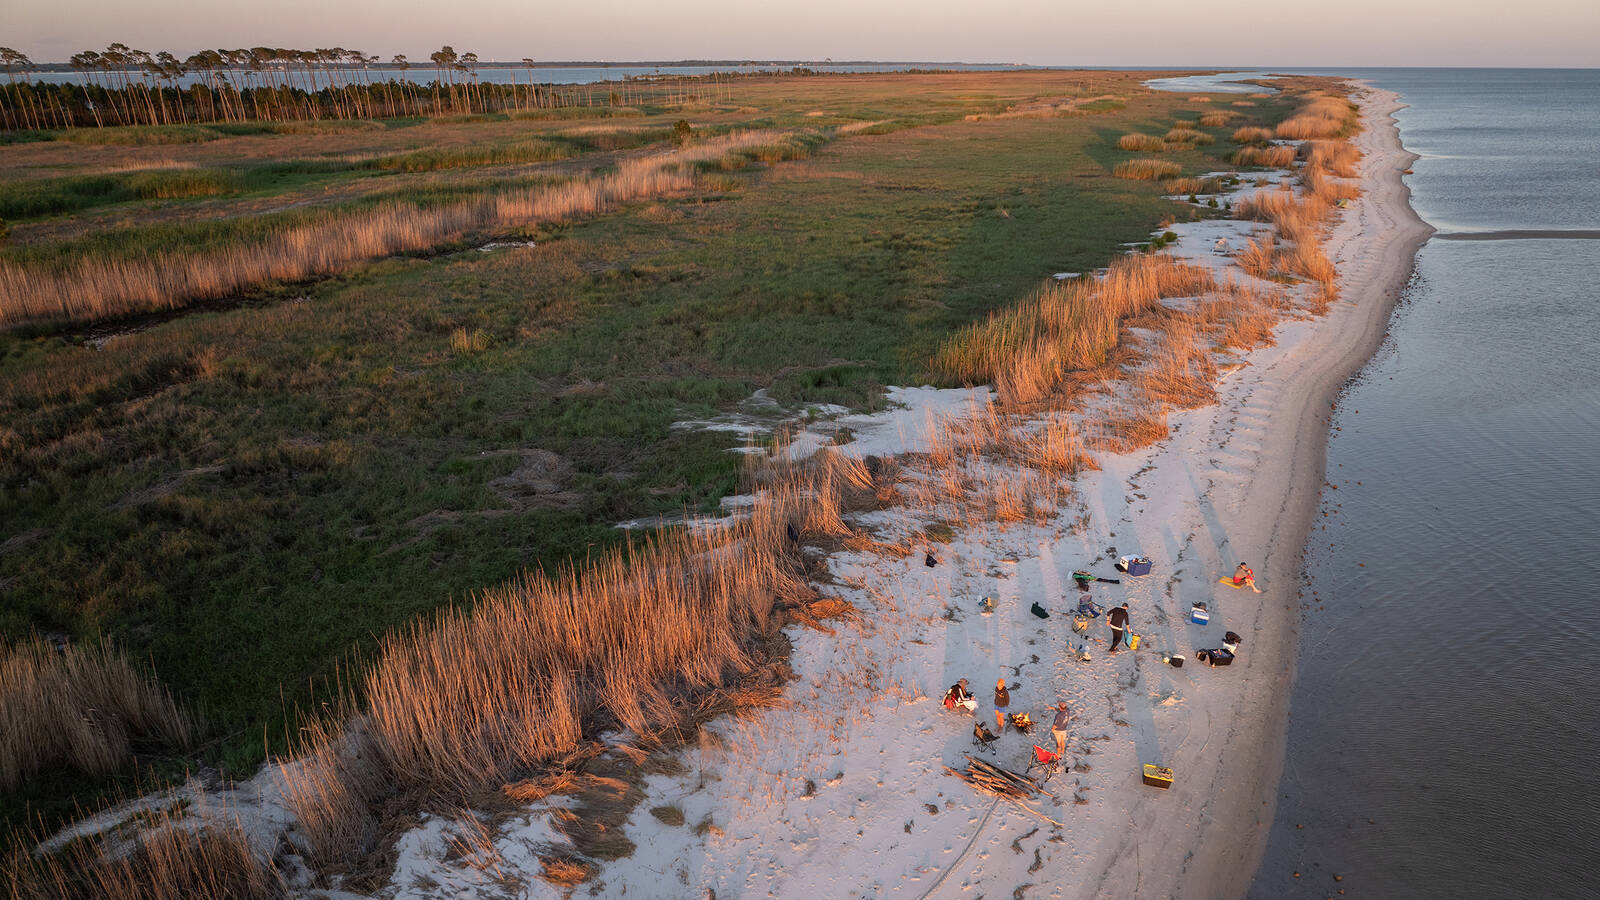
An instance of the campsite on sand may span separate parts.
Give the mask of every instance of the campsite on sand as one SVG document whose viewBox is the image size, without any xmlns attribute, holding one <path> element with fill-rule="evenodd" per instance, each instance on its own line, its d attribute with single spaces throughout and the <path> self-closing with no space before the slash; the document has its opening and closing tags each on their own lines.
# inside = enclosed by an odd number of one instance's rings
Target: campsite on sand
<svg viewBox="0 0 1600 900">
<path fill-rule="evenodd" d="M 66 650 L 11 650 L 43 682 L 101 625 L 155 668 L 132 675 L 172 723 L 82 776 L 51 761 L 0 759 L 51 856 L 11 850 L 19 898 L 161 877 L 239 896 L 540 897 L 1216 896 L 1240 894 L 1255 870 L 1272 815 L 1294 659 L 1300 561 L 1320 489 L 1328 416 L 1340 385 L 1372 354 L 1425 229 L 1408 208 L 1392 93 L 1328 79 L 1283 79 L 1255 94 L 1151 92 L 1140 73 L 1031 72 L 753 79 L 575 129 L 562 117 L 415 124 L 467 144 L 480 125 L 506 141 L 523 125 L 567 149 L 531 166 L 395 176 L 451 225 L 403 251 L 390 247 L 157 308 L 129 292 L 112 312 L 6 307 L 8 480 L 93 486 L 67 510 L 36 489 L 3 558 L 9 585 L 94 587 L 99 601 L 8 611 L 7 636 L 53 628 Z M 0 280 L 99 278 L 96 267 L 51 268 L 49 253 L 93 251 L 96 228 L 124 228 L 144 242 L 262 211 L 259 193 L 24 222 Z M 393 214 L 384 177 L 329 172 L 273 187 L 316 211 L 276 226 L 301 240 L 338 218 Z M 225 169 L 305 139 L 285 134 L 157 146 Z M 121 558 L 80 576 L 51 573 L 44 560 L 84 552 L 106 531 L 151 550 L 147 568 Z M 186 454 L 171 464 L 120 451 L 146 428 Z M 408 141 L 386 126 L 338 135 L 339 154 L 356 160 L 361 140 Z M 44 142 L 0 149 L 43 170 L 63 151 Z M 215 250 L 255 239 L 242 224 L 219 230 Z M 178 574 L 200 554 L 216 585 Z M 94 405 L 93 434 L 60 423 Z M 543 189 L 599 199 L 555 208 Z M 964 678 L 972 703 L 942 702 Z M 100 811 L 67 825 L 73 800 Z"/>
</svg>

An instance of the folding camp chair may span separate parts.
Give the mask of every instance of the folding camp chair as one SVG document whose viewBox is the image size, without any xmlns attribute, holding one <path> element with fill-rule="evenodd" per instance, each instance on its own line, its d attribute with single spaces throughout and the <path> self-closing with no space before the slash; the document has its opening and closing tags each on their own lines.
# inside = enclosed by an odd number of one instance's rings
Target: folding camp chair
<svg viewBox="0 0 1600 900">
<path fill-rule="evenodd" d="M 994 751 L 992 744 L 1000 738 L 991 732 L 981 721 L 974 724 L 973 738 L 974 744 L 978 746 L 981 750 L 989 750 L 992 754 Z"/>
<path fill-rule="evenodd" d="M 1029 775 L 1036 769 L 1040 770 L 1042 776 L 1036 780 L 1037 784 L 1042 785 L 1055 775 L 1062 771 L 1062 761 L 1059 755 L 1038 745 L 1033 745 L 1034 759 L 1024 772 Z"/>
</svg>

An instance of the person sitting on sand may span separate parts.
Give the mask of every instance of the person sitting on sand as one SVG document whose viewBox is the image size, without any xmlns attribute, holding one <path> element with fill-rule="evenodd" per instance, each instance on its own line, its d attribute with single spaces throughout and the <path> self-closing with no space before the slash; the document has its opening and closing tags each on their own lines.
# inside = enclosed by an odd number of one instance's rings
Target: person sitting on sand
<svg viewBox="0 0 1600 900">
<path fill-rule="evenodd" d="M 1260 589 L 1256 587 L 1255 583 L 1253 570 L 1248 567 L 1246 563 L 1240 562 L 1233 576 L 1233 583 L 1235 587 L 1242 587 L 1247 586 L 1257 593 L 1261 593 Z"/>
<path fill-rule="evenodd" d="M 994 703 L 997 726 L 997 734 L 1004 734 L 1006 725 L 1005 717 L 1010 698 L 1004 677 L 997 681 L 994 697 Z"/>
<path fill-rule="evenodd" d="M 1108 652 L 1115 653 L 1124 637 L 1124 630 L 1129 626 L 1129 604 L 1125 602 L 1119 607 L 1112 609 L 1108 615 L 1108 623 L 1112 636 L 1112 641 Z"/>
<path fill-rule="evenodd" d="M 1055 739 L 1057 756 L 1064 757 L 1067 738 L 1067 730 L 1069 719 L 1067 702 L 1063 700 L 1058 703 L 1051 728 L 1052 735 Z"/>
<path fill-rule="evenodd" d="M 962 708 L 974 714 L 977 706 L 975 699 L 968 688 L 968 682 L 967 678 L 961 678 L 949 688 L 943 700 L 944 706 L 949 709 Z"/>
</svg>

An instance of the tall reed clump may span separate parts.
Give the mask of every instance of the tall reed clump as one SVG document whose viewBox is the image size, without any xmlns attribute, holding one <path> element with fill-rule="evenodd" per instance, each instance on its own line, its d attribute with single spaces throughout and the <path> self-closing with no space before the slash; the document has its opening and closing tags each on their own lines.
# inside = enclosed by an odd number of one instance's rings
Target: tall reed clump
<svg viewBox="0 0 1600 900">
<path fill-rule="evenodd" d="M 1166 149 L 1166 143 L 1162 138 L 1152 135 L 1137 133 L 1124 134 L 1118 139 L 1117 146 L 1123 150 L 1138 152 L 1159 152 Z"/>
<path fill-rule="evenodd" d="M 1049 283 L 1018 305 L 992 314 L 986 321 L 965 328 L 943 344 L 935 356 L 934 367 L 948 377 L 968 383 L 993 383 L 1008 404 L 1038 401 L 1055 391 L 1070 372 L 1094 370 L 1105 364 L 1112 348 L 1117 344 L 1122 320 L 1152 308 L 1163 298 L 1198 295 L 1215 287 L 1209 269 L 1189 265 L 1160 254 L 1130 256 L 1114 261 L 1105 274 L 1097 278 Z"/>
<path fill-rule="evenodd" d="M 1233 154 L 1232 160 L 1236 165 L 1284 168 L 1291 166 L 1297 158 L 1296 148 L 1289 145 L 1270 145 L 1268 146 L 1249 146 L 1241 148 Z"/>
<path fill-rule="evenodd" d="M 631 201 L 689 189 L 696 184 L 694 164 L 754 148 L 770 154 L 775 146 L 802 154 L 810 143 L 783 132 L 755 131 L 724 136 L 672 152 L 626 160 L 612 173 L 539 188 L 510 191 L 480 199 L 425 208 L 399 201 L 308 225 L 284 228 L 252 244 L 197 251 L 175 250 L 135 260 L 86 254 L 60 264 L 0 262 L 0 328 L 36 321 L 97 319 L 186 306 L 191 302 L 233 295 L 272 282 L 293 282 L 336 273 L 360 262 L 395 254 L 426 251 L 485 229 L 527 227 L 601 213 Z"/>
<path fill-rule="evenodd" d="M 1230 120 L 1239 114 L 1232 111 L 1217 110 L 1204 113 L 1199 118 L 1199 124 L 1204 127 L 1224 127 Z"/>
<path fill-rule="evenodd" d="M 1113 176 L 1120 178 L 1134 180 L 1158 180 L 1177 177 L 1183 171 L 1179 163 L 1154 159 L 1134 159 L 1118 163 L 1113 169 Z"/>
<path fill-rule="evenodd" d="M 71 646 L 61 653 L 37 638 L 0 651 L 0 789 L 14 790 L 31 776 L 47 768 L 60 766 L 88 774 L 103 774 L 120 768 L 132 758 L 134 745 L 155 745 L 172 751 L 189 746 L 196 730 L 192 719 L 151 676 L 133 665 L 108 643 L 93 647 Z"/>
<path fill-rule="evenodd" d="M 1347 100 L 1330 96 L 1313 94 L 1309 101 L 1296 110 L 1292 116 L 1277 125 L 1275 132 L 1277 137 L 1292 139 L 1321 139 L 1339 137 L 1355 127 L 1357 119 L 1358 108 Z"/>
<path fill-rule="evenodd" d="M 150 809 L 135 814 L 125 825 L 75 839 L 49 852 L 36 852 L 32 840 L 20 840 L 0 854 L 0 890 L 8 900 L 193 900 L 197 898 L 227 898 L 231 900 L 275 900 L 285 895 L 285 884 L 272 862 L 256 852 L 237 817 L 226 813 L 198 818 L 177 803 L 164 809 Z"/>
<path fill-rule="evenodd" d="M 1181 144 L 1208 145 L 1215 142 L 1211 135 L 1190 128 L 1178 127 L 1168 131 L 1163 139 L 1169 144 Z"/>
<path fill-rule="evenodd" d="M 1355 146 L 1345 140 L 1314 140 L 1305 142 L 1302 146 L 1308 168 L 1316 169 L 1335 176 L 1347 178 L 1357 177 L 1359 173 L 1357 166 L 1361 155 Z"/>
<path fill-rule="evenodd" d="M 1270 142 L 1275 135 L 1271 129 L 1259 127 L 1242 127 L 1235 130 L 1231 137 L 1232 142 L 1239 144 L 1264 144 Z"/>
<path fill-rule="evenodd" d="M 1279 247 L 1274 253 L 1273 266 L 1279 270 L 1303 276 L 1327 285 L 1335 280 L 1337 273 L 1321 247 L 1323 225 L 1330 210 L 1330 204 L 1325 192 L 1308 191 L 1304 196 L 1298 196 L 1287 186 L 1279 190 L 1261 191 L 1241 201 L 1235 208 L 1236 218 L 1268 222 L 1276 226 L 1280 237 L 1292 243 L 1288 247 Z"/>
<path fill-rule="evenodd" d="M 298 840 L 319 869 L 336 869 L 364 854 L 377 830 L 373 809 L 389 796 L 414 792 L 456 803 L 569 755 L 596 729 L 623 727 L 640 734 L 676 726 L 706 697 L 756 666 L 749 648 L 773 633 L 778 609 L 813 597 L 794 538 L 809 539 L 848 534 L 839 506 L 852 470 L 825 452 L 804 465 L 780 467 L 781 477 L 769 478 L 750 516 L 734 523 L 698 525 L 606 553 L 580 570 L 570 564 L 551 574 L 527 574 L 483 593 L 471 611 L 454 609 L 385 636 L 376 659 L 358 678 L 360 702 L 350 706 L 342 727 L 313 728 L 301 758 L 284 764 L 288 801 L 302 824 Z"/>
</svg>

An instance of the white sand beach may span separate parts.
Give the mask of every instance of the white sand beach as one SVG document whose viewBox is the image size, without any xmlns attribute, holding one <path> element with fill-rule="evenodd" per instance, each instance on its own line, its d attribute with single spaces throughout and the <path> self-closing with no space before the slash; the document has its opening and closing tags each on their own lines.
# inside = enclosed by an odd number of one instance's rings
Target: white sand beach
<svg viewBox="0 0 1600 900">
<path fill-rule="evenodd" d="M 1411 210 L 1401 175 L 1415 157 L 1401 148 L 1393 119 L 1397 95 L 1362 85 L 1362 197 L 1343 210 L 1326 247 L 1339 269 L 1341 297 L 1325 317 L 1280 325 L 1275 346 L 1253 352 L 1225 378 L 1217 405 L 1172 415 L 1170 437 L 1139 452 L 1101 458 L 1102 470 L 1078 478 L 1076 508 L 1049 525 L 975 526 L 935 549 L 940 565 L 840 552 L 829 561 L 837 592 L 863 613 L 831 634 L 794 627 L 794 672 L 785 707 L 711 725 L 715 738 L 682 753 L 683 774 L 648 776 L 646 797 L 625 829 L 635 853 L 604 865 L 576 896 L 833 898 L 894 896 L 1231 897 L 1244 893 L 1262 854 L 1278 784 L 1296 647 L 1301 559 L 1322 484 L 1330 412 L 1342 386 L 1375 351 L 1428 228 Z M 1031 737 L 1009 732 L 985 758 L 1020 772 L 1035 742 L 1050 748 L 1047 706 L 1062 698 L 1071 705 L 1068 765 L 1027 808 L 977 792 L 945 771 L 972 751 L 972 718 L 940 706 L 945 686 L 967 676 L 979 703 L 977 718 L 993 728 L 992 688 L 1002 675 L 1012 686 L 1012 711 L 1025 710 L 1042 722 Z M 502 896 L 505 884 L 444 857 L 446 823 L 434 820 L 404 838 L 390 889 L 399 897 Z M 1103 617 L 1093 623 L 1087 662 L 1068 652 L 1078 591 L 1069 576 L 1080 567 L 1122 582 L 1094 584 L 1088 596 L 1108 607 L 1127 602 L 1144 646 L 1110 656 Z M 538 879 L 538 855 L 560 846 L 545 809 L 531 808 L 497 833 L 503 868 L 521 879 L 517 897 L 562 893 Z M 909 411 L 851 422 L 858 453 L 883 452 L 915 442 L 921 406 L 950 408 L 953 392 L 899 392 Z M 1195 662 L 1194 650 L 1220 646 L 1227 630 L 1243 635 L 1237 663 L 1213 670 Z M 1261 594 L 1218 584 L 1241 559 L 1254 567 Z M 1154 573 L 1133 579 L 1113 570 L 1112 561 L 1130 552 L 1152 559 Z M 1176 776 L 1170 791 L 1142 784 L 1142 764 L 1169 766 Z M 1190 624 L 1188 611 L 1197 600 L 1210 605 L 1209 625 Z M 664 806 L 682 812 L 682 824 L 666 824 L 649 811 Z M 1162 663 L 1173 652 L 1189 657 L 1182 669 Z M 1035 601 L 1053 612 L 1047 621 L 1028 613 Z M 978 600 L 996 598 L 994 614 L 979 615 Z M 1179 246 L 1212 246 L 1200 233 Z"/>
</svg>

